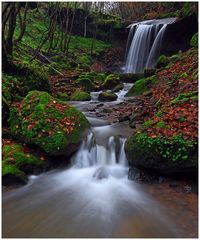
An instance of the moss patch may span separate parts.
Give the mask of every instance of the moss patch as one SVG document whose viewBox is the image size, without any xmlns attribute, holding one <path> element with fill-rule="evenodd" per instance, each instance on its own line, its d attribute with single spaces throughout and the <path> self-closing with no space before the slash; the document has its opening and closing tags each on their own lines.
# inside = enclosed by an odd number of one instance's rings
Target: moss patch
<svg viewBox="0 0 200 240">
<path fill-rule="evenodd" d="M 3 158 L 2 161 L 2 171 L 3 183 L 8 184 L 12 183 L 11 181 L 15 182 L 16 181 L 20 183 L 26 183 L 27 179 L 26 174 L 33 173 L 35 168 L 42 167 L 43 165 L 43 161 L 42 161 L 37 157 L 33 155 L 24 148 L 21 144 L 11 143 L 3 146 L 2 151 Z"/>
<path fill-rule="evenodd" d="M 67 103 L 55 98 L 51 97 L 48 93 L 44 92 L 35 91 L 31 91 L 23 100 L 18 106 L 12 107 L 10 114 L 10 118 L 11 132 L 18 135 L 22 138 L 28 143 L 34 144 L 38 146 L 47 153 L 51 155 L 67 155 L 71 152 L 69 148 L 69 144 L 78 143 L 84 130 L 89 127 L 89 123 L 83 114 L 78 110 L 74 107 L 68 105 Z"/>
<path fill-rule="evenodd" d="M 109 92 L 103 92 L 99 94 L 98 100 L 101 101 L 115 101 L 117 99 L 117 95 L 115 93 Z"/>
<path fill-rule="evenodd" d="M 151 85 L 152 85 L 157 82 L 156 76 L 155 75 L 147 78 L 143 78 L 135 82 L 135 83 L 132 87 L 128 92 L 126 95 L 127 97 L 135 95 L 137 95 L 141 94 L 149 89 Z"/>
<path fill-rule="evenodd" d="M 87 92 L 86 92 L 79 90 L 77 90 L 71 95 L 70 100 L 73 101 L 90 101 L 91 99 L 90 93 L 89 95 Z"/>
</svg>

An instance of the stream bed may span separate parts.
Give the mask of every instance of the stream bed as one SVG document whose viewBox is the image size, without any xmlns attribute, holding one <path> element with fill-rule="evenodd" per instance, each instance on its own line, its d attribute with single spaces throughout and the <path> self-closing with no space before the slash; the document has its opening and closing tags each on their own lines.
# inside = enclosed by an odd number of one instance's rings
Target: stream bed
<svg viewBox="0 0 200 240">
<path fill-rule="evenodd" d="M 80 238 L 85 237 L 89 238 L 110 237 L 140 237 L 166 237 L 170 238 L 175 237 L 197 237 L 197 197 L 194 193 L 189 194 L 177 193 L 166 184 L 143 184 L 128 180 L 128 165 L 124 150 L 124 144 L 131 131 L 127 124 L 118 123 L 110 124 L 102 119 L 91 117 L 87 111 L 88 104 L 93 103 L 98 100 L 93 98 L 90 102 L 80 103 L 72 103 L 85 113 L 92 126 L 87 138 L 83 141 L 77 153 L 72 156 L 71 161 L 71 166 L 65 169 L 58 169 L 41 174 L 38 176 L 30 176 L 28 184 L 12 191 L 3 193 L 3 206 L 2 210 L 3 216 L 3 237 L 28 238 Z M 120 96 L 119 102 L 122 101 L 127 89 Z M 108 104 L 111 106 L 118 102 Z"/>
</svg>

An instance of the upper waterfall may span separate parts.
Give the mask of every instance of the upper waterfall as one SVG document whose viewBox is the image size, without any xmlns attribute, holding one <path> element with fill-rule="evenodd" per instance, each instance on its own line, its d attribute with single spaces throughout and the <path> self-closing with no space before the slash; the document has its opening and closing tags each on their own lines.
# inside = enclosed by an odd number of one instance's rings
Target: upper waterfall
<svg viewBox="0 0 200 240">
<path fill-rule="evenodd" d="M 154 68 L 156 63 L 158 56 L 159 58 L 163 38 L 167 25 L 175 22 L 176 18 L 167 18 L 165 19 L 160 19 L 156 20 L 156 19 L 135 23 L 128 26 L 130 28 L 126 51 L 126 57 L 125 72 L 143 73 L 144 68 Z"/>
</svg>

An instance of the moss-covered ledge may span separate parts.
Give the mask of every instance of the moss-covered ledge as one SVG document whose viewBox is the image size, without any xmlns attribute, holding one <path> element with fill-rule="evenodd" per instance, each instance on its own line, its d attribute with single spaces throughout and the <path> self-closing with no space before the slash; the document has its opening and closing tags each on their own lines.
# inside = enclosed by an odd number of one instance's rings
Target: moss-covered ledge
<svg viewBox="0 0 200 240">
<path fill-rule="evenodd" d="M 153 138 L 144 133 L 136 133 L 127 140 L 125 146 L 125 152 L 130 165 L 143 169 L 153 170 L 161 174 L 168 175 L 180 174 L 183 173 L 190 174 L 197 171 L 198 161 L 198 147 L 196 141 L 192 141 L 186 140 L 180 136 L 175 136 L 171 138 L 162 137 L 158 136 Z"/>
</svg>

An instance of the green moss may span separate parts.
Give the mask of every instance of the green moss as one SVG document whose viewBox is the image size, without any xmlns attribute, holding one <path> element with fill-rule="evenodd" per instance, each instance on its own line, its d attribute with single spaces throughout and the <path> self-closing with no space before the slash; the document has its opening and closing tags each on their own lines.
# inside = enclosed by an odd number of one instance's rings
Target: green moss
<svg viewBox="0 0 200 240">
<path fill-rule="evenodd" d="M 148 128 L 150 128 L 152 126 L 153 122 L 153 120 L 147 120 L 149 121 L 145 121 L 143 124 L 143 127 Z"/>
<path fill-rule="evenodd" d="M 157 82 L 156 76 L 155 75 L 147 78 L 143 78 L 135 82 L 135 83 L 132 87 L 128 92 L 126 95 L 127 97 L 135 95 L 137 95 L 141 94 L 149 89 L 151 85 L 152 85 Z"/>
<path fill-rule="evenodd" d="M 181 136 L 176 136 L 172 138 L 155 137 L 155 138 L 148 137 L 145 133 L 138 133 L 128 139 L 125 145 L 125 151 L 128 159 L 131 164 L 135 166 L 140 167 L 152 169 L 165 173 L 174 172 L 178 171 L 182 169 L 193 168 L 197 168 L 198 160 L 197 142 L 183 139 Z"/>
<path fill-rule="evenodd" d="M 55 94 L 57 95 L 55 97 L 63 101 L 68 101 L 69 99 L 69 97 L 67 93 L 63 92 L 59 92 Z"/>
<path fill-rule="evenodd" d="M 198 48 L 198 33 L 195 33 L 191 39 L 190 44 L 192 47 Z"/>
<path fill-rule="evenodd" d="M 198 95 L 197 91 L 192 91 L 194 92 L 183 93 L 179 94 L 176 98 L 174 98 L 171 102 L 172 105 L 179 104 L 181 104 L 190 100 L 198 100 Z"/>
<path fill-rule="evenodd" d="M 3 163 L 2 168 L 2 177 L 5 177 L 9 175 L 19 178 L 23 181 L 25 182 L 26 181 L 26 177 L 23 171 L 21 171 L 14 165 L 7 165 Z"/>
<path fill-rule="evenodd" d="M 115 101 L 117 99 L 117 95 L 115 93 L 109 92 L 103 92 L 99 94 L 98 100 L 101 101 Z"/>
<path fill-rule="evenodd" d="M 166 67 L 169 63 L 169 59 L 164 55 L 162 55 L 158 58 L 157 63 L 157 68 Z"/>
<path fill-rule="evenodd" d="M 107 89 L 111 89 L 113 88 L 120 83 L 120 79 L 118 75 L 114 74 L 109 74 L 105 79 L 102 85 L 102 88 Z"/>
<path fill-rule="evenodd" d="M 95 86 L 91 79 L 86 76 L 82 76 L 78 78 L 75 82 L 76 85 L 80 87 L 80 86 L 83 87 L 84 90 L 88 92 L 90 92 L 95 89 Z"/>
<path fill-rule="evenodd" d="M 38 146 L 42 149 L 49 154 L 60 154 L 66 151 L 70 150 L 66 147 L 71 143 L 79 143 L 81 135 L 85 129 L 89 127 L 89 123 L 83 114 L 78 110 L 74 107 L 70 106 L 65 102 L 58 99 L 52 98 L 48 93 L 36 91 L 32 91 L 25 97 L 21 104 L 21 110 L 19 113 L 14 107 L 12 110 L 10 116 L 10 120 L 11 130 L 13 133 L 18 135 L 22 138 L 28 143 L 34 144 Z"/>
<path fill-rule="evenodd" d="M 161 117 L 163 113 L 162 110 L 160 110 L 154 115 L 157 117 Z"/>
<path fill-rule="evenodd" d="M 169 128 L 169 127 L 164 121 L 160 121 L 156 124 L 156 128 L 161 128 L 161 129 L 165 128 Z"/>
<path fill-rule="evenodd" d="M 77 90 L 71 95 L 70 100 L 73 101 L 90 101 L 91 99 L 90 93 L 89 95 L 87 92 L 86 92 L 79 90 Z"/>
</svg>

